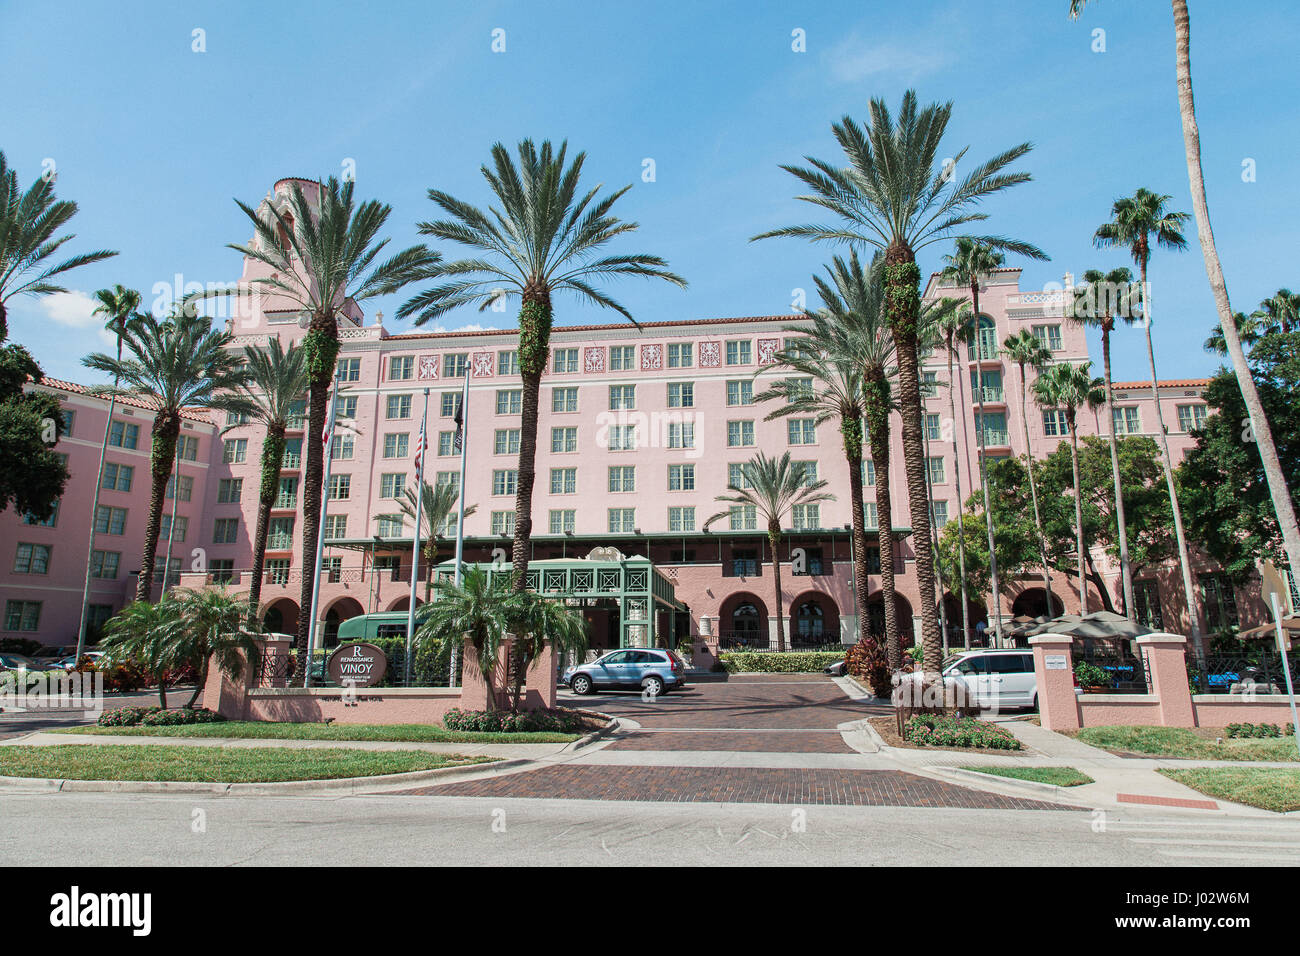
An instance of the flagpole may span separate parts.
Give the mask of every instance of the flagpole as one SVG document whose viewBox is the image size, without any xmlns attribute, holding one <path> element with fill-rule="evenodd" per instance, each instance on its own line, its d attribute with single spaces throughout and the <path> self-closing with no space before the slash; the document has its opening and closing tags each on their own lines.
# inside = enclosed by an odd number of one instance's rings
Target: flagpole
<svg viewBox="0 0 1300 956">
<path fill-rule="evenodd" d="M 304 687 L 309 687 L 311 682 L 311 671 L 314 658 L 316 624 L 320 597 L 320 584 L 323 555 L 329 484 L 331 474 L 333 433 L 335 425 L 339 380 L 336 372 L 333 388 L 329 397 L 329 408 L 323 440 L 324 454 L 319 523 L 313 571 L 313 585 L 307 640 Z"/>
<path fill-rule="evenodd" d="M 460 465 L 458 491 L 458 515 L 455 554 L 454 583 L 458 588 L 462 582 L 462 574 L 464 531 L 467 442 L 468 394 L 470 371 L 467 366 L 461 399 L 459 432 L 460 442 Z M 449 687 L 456 687 L 457 645 L 453 642 L 451 654 Z"/>
<path fill-rule="evenodd" d="M 424 401 L 415 474 L 415 495 L 416 501 L 409 603 L 404 662 L 405 685 L 409 686 L 411 677 L 411 663 L 415 618 L 423 492 L 423 482 L 422 478 L 425 452 L 427 417 L 430 389 L 426 387 L 423 391 Z"/>
</svg>

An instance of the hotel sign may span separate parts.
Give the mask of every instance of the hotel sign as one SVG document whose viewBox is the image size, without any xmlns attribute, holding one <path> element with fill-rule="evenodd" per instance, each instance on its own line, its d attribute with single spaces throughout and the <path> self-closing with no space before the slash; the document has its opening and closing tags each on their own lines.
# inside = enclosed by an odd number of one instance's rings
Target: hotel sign
<svg viewBox="0 0 1300 956">
<path fill-rule="evenodd" d="M 383 679 L 387 668 L 387 660 L 384 651 L 375 645 L 367 643 L 351 643 L 341 646 L 332 654 L 328 662 L 327 671 L 329 678 L 338 685 L 361 687 L 373 686 Z"/>
</svg>

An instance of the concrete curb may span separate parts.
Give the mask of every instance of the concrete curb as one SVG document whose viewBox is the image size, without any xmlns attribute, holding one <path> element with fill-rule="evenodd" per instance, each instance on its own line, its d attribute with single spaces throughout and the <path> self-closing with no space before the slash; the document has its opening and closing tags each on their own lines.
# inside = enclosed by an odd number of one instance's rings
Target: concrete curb
<svg viewBox="0 0 1300 956">
<path fill-rule="evenodd" d="M 994 774 L 989 774 L 957 767 L 934 766 L 932 769 L 944 774 L 982 783 L 1004 784 L 1014 788 L 1024 788 L 1055 795 L 1069 795 L 1079 787 L 1064 787 L 1057 785 Z"/>
<path fill-rule="evenodd" d="M 567 744 L 558 752 L 562 754 L 573 753 L 587 746 L 612 734 L 619 727 L 619 719 L 606 714 L 596 714 L 607 718 L 607 722 L 603 727 Z"/>
</svg>

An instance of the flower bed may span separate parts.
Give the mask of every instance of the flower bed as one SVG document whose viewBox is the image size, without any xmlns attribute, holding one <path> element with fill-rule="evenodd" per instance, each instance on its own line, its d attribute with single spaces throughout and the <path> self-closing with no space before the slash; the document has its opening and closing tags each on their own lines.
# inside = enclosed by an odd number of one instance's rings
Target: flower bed
<svg viewBox="0 0 1300 956">
<path fill-rule="evenodd" d="M 1014 735 L 1000 727 L 972 717 L 958 717 L 939 715 L 918 715 L 909 718 L 904 726 L 904 739 L 918 746 L 952 747 L 1005 750 L 1020 750 L 1023 746 Z"/>
<path fill-rule="evenodd" d="M 514 713 L 507 711 L 482 711 L 454 708 L 445 715 L 443 723 L 447 730 L 467 732 L 498 732 L 519 733 L 523 732 L 568 733 L 583 733 L 586 729 L 587 718 L 576 712 L 564 709 L 537 710 Z"/>
<path fill-rule="evenodd" d="M 156 706 L 129 706 L 106 711 L 100 714 L 97 722 L 100 726 L 113 727 L 142 726 L 174 726 L 211 723 L 225 720 L 222 716 L 204 708 L 163 709 Z"/>
</svg>

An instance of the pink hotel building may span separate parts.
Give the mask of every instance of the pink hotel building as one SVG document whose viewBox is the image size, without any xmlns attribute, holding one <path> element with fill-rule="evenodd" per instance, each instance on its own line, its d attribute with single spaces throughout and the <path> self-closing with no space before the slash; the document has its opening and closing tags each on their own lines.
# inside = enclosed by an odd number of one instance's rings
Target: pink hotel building
<svg viewBox="0 0 1300 956">
<path fill-rule="evenodd" d="M 837 499 L 795 511 L 781 549 L 783 591 L 780 610 L 796 643 L 852 642 L 859 613 L 883 627 L 877 549 L 872 548 L 869 606 L 857 608 L 849 552 L 849 478 L 836 427 L 798 418 L 764 421 L 769 409 L 751 398 L 781 373 L 772 362 L 795 316 L 773 316 L 555 328 L 542 388 L 534 509 L 533 559 L 582 558 L 598 546 L 648 558 L 690 613 L 672 616 L 677 639 L 700 632 L 701 620 L 714 636 L 760 641 L 775 631 L 775 613 L 767 536 L 753 515 L 737 512 L 708 523 L 740 465 L 759 450 L 790 453 L 830 486 Z M 452 416 L 469 368 L 467 501 L 478 509 L 466 519 L 466 559 L 487 561 L 512 538 L 521 387 L 512 330 L 392 334 L 351 305 L 340 329 L 338 430 L 327 492 L 325 564 L 318 612 L 327 638 L 350 616 L 408 606 L 412 524 L 401 517 L 400 498 L 413 479 L 413 456 L 428 390 L 426 481 L 458 481 Z M 1084 332 L 1062 317 L 1063 292 L 1020 290 L 1018 268 L 992 273 L 983 292 L 980 342 L 961 355 L 955 441 L 941 441 L 948 409 L 946 358 L 937 353 L 925 360 L 923 375 L 941 385 L 926 399 L 935 520 L 940 526 L 957 514 L 956 473 L 967 496 L 977 483 L 972 373 L 983 369 L 988 456 L 1048 454 L 1064 437 L 1058 415 L 1029 404 L 1029 449 L 1023 447 L 1017 368 L 997 351 L 1006 335 L 1029 327 L 1061 362 L 1089 360 Z M 75 643 L 97 464 L 109 404 L 71 383 L 47 379 L 36 387 L 60 395 L 72 427 L 58 448 L 69 457 L 70 479 L 54 520 L 40 525 L 8 512 L 0 515 L 1 637 L 29 637 L 50 645 Z M 177 476 L 170 487 L 159 550 L 181 585 L 248 586 L 262 430 L 197 411 L 185 417 Z M 114 413 L 93 547 L 90 624 L 93 629 L 132 599 L 147 508 L 151 414 L 142 402 L 126 401 Z M 302 420 L 292 423 L 279 496 L 271 516 L 262 612 L 267 629 L 293 633 L 300 613 Z M 287 303 L 245 296 L 229 321 L 235 347 L 301 339 L 298 315 Z M 1153 627 L 1182 632 L 1187 625 L 1177 567 L 1137 570 L 1138 611 Z M 1262 618 L 1257 598 L 1228 584 L 1200 557 L 1196 559 L 1203 629 Z M 1205 416 L 1204 379 L 1161 382 L 1160 401 L 1175 458 L 1193 444 L 1190 431 Z M 1116 384 L 1114 418 L 1123 434 L 1155 434 L 1156 420 L 1149 382 Z M 877 515 L 870 464 L 865 491 L 868 524 L 886 519 L 905 532 L 908 515 L 897 418 L 891 466 L 893 515 Z M 920 625 L 913 555 L 905 538 L 895 566 L 899 620 Z M 1009 581 L 1000 614 L 1038 614 L 1047 608 L 1040 577 Z M 618 643 L 617 608 L 592 611 L 594 647 Z M 1054 573 L 1053 591 L 1069 611 L 1079 610 L 1074 580 Z M 1117 568 L 1097 555 L 1112 597 L 1121 600 Z M 1105 435 L 1105 419 L 1085 412 L 1081 432 Z M 930 277 L 925 297 L 962 294 Z M 959 606 L 949 592 L 945 600 L 951 627 L 959 627 Z M 1136 347 L 1139 333 L 1119 334 L 1117 348 Z M 283 204 L 287 179 L 265 201 Z M 790 562 L 792 549 L 804 549 L 799 574 Z M 265 267 L 246 260 L 243 282 Z M 971 624 L 987 615 L 974 604 Z"/>
</svg>

